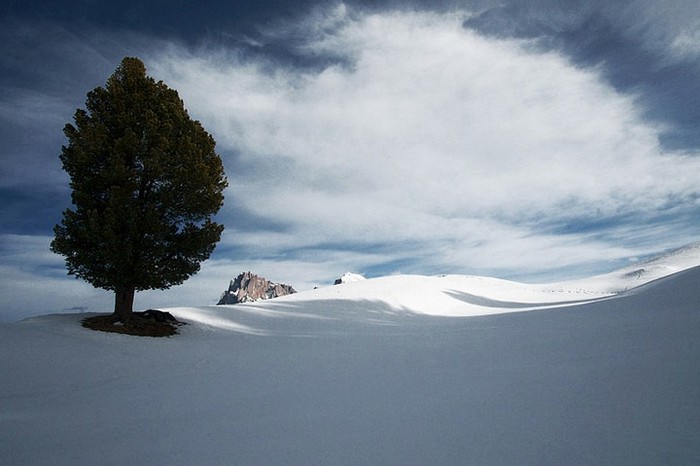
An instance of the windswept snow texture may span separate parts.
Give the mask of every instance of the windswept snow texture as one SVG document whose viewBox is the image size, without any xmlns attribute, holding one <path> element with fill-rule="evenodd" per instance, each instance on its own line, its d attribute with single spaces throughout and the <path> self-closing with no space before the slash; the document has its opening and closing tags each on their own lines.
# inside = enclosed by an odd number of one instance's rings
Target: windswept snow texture
<svg viewBox="0 0 700 466">
<path fill-rule="evenodd" d="M 635 465 L 700 465 L 700 270 L 694 248 L 596 279 L 548 285 L 528 285 L 477 277 L 391 277 L 339 285 L 260 303 L 169 310 L 188 323 L 175 338 L 154 339 L 93 332 L 77 325 L 84 315 L 51 315 L 0 326 L 0 465 L 112 465 L 135 464 L 176 465 Z"/>
</svg>

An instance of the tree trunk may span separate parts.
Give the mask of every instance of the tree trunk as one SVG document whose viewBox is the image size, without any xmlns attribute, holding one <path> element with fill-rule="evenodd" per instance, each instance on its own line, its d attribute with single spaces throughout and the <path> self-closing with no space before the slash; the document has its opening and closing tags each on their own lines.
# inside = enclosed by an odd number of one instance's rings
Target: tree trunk
<svg viewBox="0 0 700 466">
<path fill-rule="evenodd" d="M 117 288 L 115 291 L 115 305 L 113 317 L 115 321 L 120 321 L 126 324 L 130 322 L 133 314 L 133 304 L 135 292 L 135 287 L 123 286 Z"/>
</svg>

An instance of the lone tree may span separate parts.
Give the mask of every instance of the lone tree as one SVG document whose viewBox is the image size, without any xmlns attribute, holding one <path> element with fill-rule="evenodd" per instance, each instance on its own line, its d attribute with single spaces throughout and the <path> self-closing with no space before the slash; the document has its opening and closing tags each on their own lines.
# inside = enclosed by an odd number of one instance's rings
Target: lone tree
<svg viewBox="0 0 700 466">
<path fill-rule="evenodd" d="M 75 125 L 67 124 L 64 130 L 69 145 L 62 147 L 61 160 L 64 170 L 69 174 L 73 208 L 64 211 L 62 222 L 54 227 L 55 236 L 50 250 L 64 256 L 69 274 L 85 280 L 94 286 L 115 292 L 114 321 L 131 322 L 134 292 L 149 289 L 165 289 L 181 283 L 199 270 L 199 263 L 209 258 L 224 228 L 211 220 L 223 204 L 223 190 L 228 186 L 221 159 L 215 152 L 215 141 L 198 122 L 191 119 L 176 91 L 146 75 L 146 68 L 140 59 L 126 57 L 103 87 L 98 87 L 87 94 L 86 110 L 78 109 L 74 117 Z"/>
</svg>

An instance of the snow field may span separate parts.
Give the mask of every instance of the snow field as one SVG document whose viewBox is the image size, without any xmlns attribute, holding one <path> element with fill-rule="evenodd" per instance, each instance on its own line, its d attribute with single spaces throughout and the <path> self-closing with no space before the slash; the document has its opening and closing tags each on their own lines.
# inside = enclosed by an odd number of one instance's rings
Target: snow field
<svg viewBox="0 0 700 466">
<path fill-rule="evenodd" d="M 700 338 L 700 270 L 695 247 L 679 255 L 665 257 L 636 268 L 589 280 L 550 285 L 527 285 L 480 277 L 391 277 L 354 282 L 264 302 L 233 306 L 170 309 L 178 318 L 189 322 L 175 338 L 153 339 L 95 332 L 78 326 L 84 314 L 43 316 L 0 326 L 0 465 L 121 465 L 125 464 L 200 465 L 518 465 L 700 465 Z"/>
</svg>

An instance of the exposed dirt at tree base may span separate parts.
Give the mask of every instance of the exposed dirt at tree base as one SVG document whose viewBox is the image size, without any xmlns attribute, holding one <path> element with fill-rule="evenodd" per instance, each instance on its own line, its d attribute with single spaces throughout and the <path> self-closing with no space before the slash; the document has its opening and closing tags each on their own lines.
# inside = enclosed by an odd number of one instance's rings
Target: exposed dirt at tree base
<svg viewBox="0 0 700 466">
<path fill-rule="evenodd" d="M 151 318 L 144 317 L 139 313 L 135 313 L 128 324 L 119 321 L 115 321 L 112 314 L 94 316 L 83 319 L 81 323 L 83 327 L 98 331 L 116 333 L 136 336 L 159 337 L 166 337 L 178 334 L 178 327 L 185 324 L 176 320 L 173 322 L 165 322 L 157 321 Z"/>
</svg>

